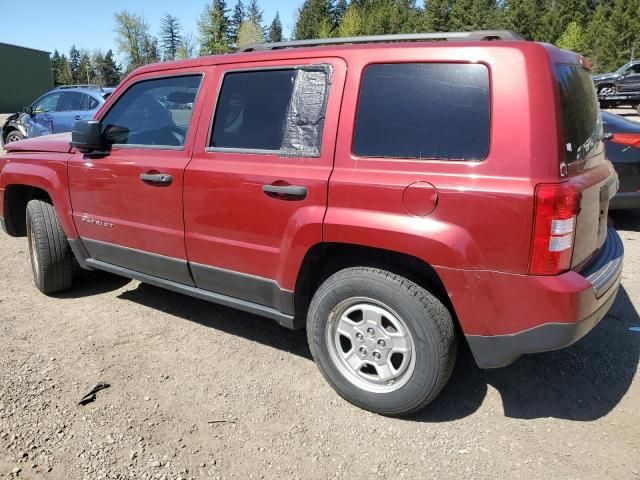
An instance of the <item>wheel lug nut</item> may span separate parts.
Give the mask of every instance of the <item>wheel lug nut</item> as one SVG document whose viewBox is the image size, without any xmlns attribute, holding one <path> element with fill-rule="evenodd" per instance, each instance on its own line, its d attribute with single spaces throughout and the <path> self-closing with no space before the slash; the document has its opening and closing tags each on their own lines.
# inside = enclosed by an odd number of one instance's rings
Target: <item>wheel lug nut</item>
<svg viewBox="0 0 640 480">
<path fill-rule="evenodd" d="M 360 346 L 359 351 L 361 354 L 366 356 L 368 352 L 367 353 L 367 349 L 365 347 L 361 347 Z"/>
<path fill-rule="evenodd" d="M 356 336 L 357 340 L 361 342 L 362 342 L 364 338 L 362 334 L 361 333 L 357 333 Z"/>
<path fill-rule="evenodd" d="M 381 354 L 380 353 L 376 351 L 376 352 L 373 353 L 373 355 L 376 359 L 380 359 L 381 358 Z"/>
<path fill-rule="evenodd" d="M 372 329 L 371 327 L 367 329 L 367 334 L 370 336 L 375 336 L 375 332 L 373 328 Z"/>
<path fill-rule="evenodd" d="M 378 346 L 379 346 L 383 348 L 386 346 L 386 342 L 382 339 L 381 339 L 377 341 Z"/>
</svg>

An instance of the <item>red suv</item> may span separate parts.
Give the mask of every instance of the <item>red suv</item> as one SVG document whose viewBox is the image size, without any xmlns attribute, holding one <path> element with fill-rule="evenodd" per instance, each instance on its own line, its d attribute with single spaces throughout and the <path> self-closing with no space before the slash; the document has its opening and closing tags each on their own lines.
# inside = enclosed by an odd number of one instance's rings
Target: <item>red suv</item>
<svg viewBox="0 0 640 480">
<path fill-rule="evenodd" d="M 502 367 L 526 353 L 557 349 L 577 341 L 603 318 L 614 300 L 620 281 L 623 252 L 618 234 L 607 226 L 608 203 L 617 190 L 617 175 L 603 154 L 602 125 L 587 60 L 549 45 L 523 41 L 510 32 L 475 32 L 297 42 L 265 45 L 236 54 L 149 65 L 132 72 L 91 121 L 78 122 L 72 135 L 55 135 L 10 144 L 0 162 L 0 211 L 7 234 L 28 237 L 36 286 L 47 295 L 71 287 L 74 266 L 102 270 L 271 318 L 287 328 L 307 328 L 309 345 L 321 372 L 341 396 L 360 407 L 387 415 L 399 415 L 418 410 L 433 400 L 448 380 L 454 366 L 457 342 L 466 340 L 480 368 Z"/>
</svg>

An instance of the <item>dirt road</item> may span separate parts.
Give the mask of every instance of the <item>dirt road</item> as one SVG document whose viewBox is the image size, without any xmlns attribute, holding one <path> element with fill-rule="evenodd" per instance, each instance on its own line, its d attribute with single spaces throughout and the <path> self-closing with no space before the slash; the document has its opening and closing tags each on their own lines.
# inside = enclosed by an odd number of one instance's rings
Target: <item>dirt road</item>
<svg viewBox="0 0 640 480">
<path fill-rule="evenodd" d="M 613 310 L 589 336 L 567 350 L 527 357 L 502 370 L 479 371 L 463 347 L 451 382 L 434 404 L 410 419 L 391 419 L 364 412 L 342 401 L 324 381 L 311 360 L 303 331 L 288 331 L 267 320 L 105 274 L 83 274 L 72 291 L 51 299 L 38 293 L 32 283 L 26 240 L 0 236 L 0 477 L 56 479 L 153 478 L 163 479 L 256 478 L 451 478 L 640 479 L 640 334 L 629 329 L 640 326 L 640 215 L 616 216 L 627 251 L 623 283 Z M 112 386 L 98 393 L 96 401 L 83 407 L 77 404 L 83 393 L 100 380 Z"/>
</svg>

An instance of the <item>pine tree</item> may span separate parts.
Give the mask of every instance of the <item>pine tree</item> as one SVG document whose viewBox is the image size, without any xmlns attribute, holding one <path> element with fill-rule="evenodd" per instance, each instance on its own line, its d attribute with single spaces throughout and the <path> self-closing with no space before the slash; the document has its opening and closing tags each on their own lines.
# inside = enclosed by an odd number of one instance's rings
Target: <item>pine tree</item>
<svg viewBox="0 0 640 480">
<path fill-rule="evenodd" d="M 98 67 L 100 71 L 100 75 L 105 86 L 115 86 L 119 83 L 121 75 L 121 70 L 115 61 L 113 53 L 111 49 L 109 49 L 103 58 L 102 64 Z"/>
<path fill-rule="evenodd" d="M 582 28 L 576 21 L 568 23 L 567 27 L 556 43 L 556 45 L 560 48 L 576 52 L 582 54 L 586 54 L 588 46 L 587 45 L 586 36 Z"/>
<path fill-rule="evenodd" d="M 59 84 L 64 85 L 69 85 L 74 83 L 69 61 L 63 53 L 60 57 L 58 80 Z"/>
<path fill-rule="evenodd" d="M 81 53 L 80 60 L 78 66 L 78 76 L 76 81 L 81 84 L 91 84 L 94 77 L 93 66 L 88 52 L 84 51 Z"/>
<path fill-rule="evenodd" d="M 241 24 L 243 23 L 246 17 L 245 7 L 242 0 L 238 0 L 234 7 L 232 15 L 230 20 L 229 33 L 232 43 L 235 44 L 237 43 L 238 35 Z"/>
<path fill-rule="evenodd" d="M 452 30 L 457 31 L 468 31 L 485 29 L 492 12 L 495 7 L 495 3 L 491 0 L 457 0 L 452 6 L 449 25 Z"/>
<path fill-rule="evenodd" d="M 283 28 L 278 11 L 276 14 L 269 28 L 268 39 L 269 42 L 283 42 Z"/>
<path fill-rule="evenodd" d="M 177 18 L 168 13 L 161 20 L 160 34 L 159 36 L 164 60 L 175 60 L 179 46 L 181 37 L 181 26 Z"/>
<path fill-rule="evenodd" d="M 321 25 L 325 25 L 332 24 L 332 5 L 330 0 L 305 0 L 298 13 L 298 18 L 294 28 L 293 35 L 296 40 L 319 38 L 320 29 Z"/>
<path fill-rule="evenodd" d="M 612 29 L 610 21 L 612 9 L 610 3 L 602 2 L 598 4 L 586 31 L 587 40 L 589 47 L 589 58 L 594 62 L 593 71 L 600 72 L 611 71 L 618 67 L 616 57 L 616 41 L 618 37 Z"/>
<path fill-rule="evenodd" d="M 423 17 L 422 26 L 425 31 L 430 32 L 442 32 L 451 30 L 449 26 L 449 21 L 452 5 L 452 0 L 425 0 L 423 12 Z"/>
<path fill-rule="evenodd" d="M 337 0 L 333 8 L 333 22 L 336 26 L 340 25 L 341 21 L 349 6 L 348 0 Z"/>
<path fill-rule="evenodd" d="M 247 19 L 254 24 L 259 25 L 262 29 L 263 19 L 263 11 L 259 7 L 257 0 L 250 0 L 249 4 L 247 8 Z"/>
<path fill-rule="evenodd" d="M 230 23 L 225 0 L 212 0 L 211 3 L 207 4 L 198 22 L 198 27 L 200 35 L 199 39 L 200 43 L 200 55 L 206 55 L 227 53 L 230 49 L 231 38 L 230 37 Z"/>
<path fill-rule="evenodd" d="M 535 40 L 539 27 L 540 22 L 539 17 L 542 4 L 540 0 L 507 0 L 505 5 L 504 18 L 504 25 L 506 29 L 513 30 L 527 40 Z"/>
<path fill-rule="evenodd" d="M 60 83 L 59 79 L 60 73 L 60 55 L 57 49 L 55 49 L 53 54 L 51 58 L 51 69 L 53 73 L 54 86 L 55 85 L 59 85 Z"/>
<path fill-rule="evenodd" d="M 390 23 L 389 25 L 390 31 L 389 33 L 412 33 L 420 30 L 420 13 L 415 4 L 415 0 L 396 0 L 391 10 Z"/>
<path fill-rule="evenodd" d="M 364 32 L 364 28 L 362 16 L 358 7 L 352 3 L 348 8 L 342 17 L 339 27 L 338 32 L 339 37 L 352 37 L 362 35 Z"/>
<path fill-rule="evenodd" d="M 72 83 L 81 83 L 80 80 L 79 63 L 80 65 L 80 53 L 78 49 L 73 44 L 69 52 L 69 66 L 71 71 L 72 79 Z"/>
<path fill-rule="evenodd" d="M 264 42 L 264 38 L 262 28 L 254 21 L 247 19 L 241 24 L 238 35 L 237 48 L 241 49 L 249 45 L 259 44 Z"/>
</svg>

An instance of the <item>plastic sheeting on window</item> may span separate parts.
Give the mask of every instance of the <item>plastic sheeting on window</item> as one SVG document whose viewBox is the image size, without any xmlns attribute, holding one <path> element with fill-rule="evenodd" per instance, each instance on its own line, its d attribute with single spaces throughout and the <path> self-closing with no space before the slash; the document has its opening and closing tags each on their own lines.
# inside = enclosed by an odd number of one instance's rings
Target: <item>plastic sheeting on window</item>
<svg viewBox="0 0 640 480">
<path fill-rule="evenodd" d="M 286 118 L 284 137 L 281 152 L 282 156 L 305 157 L 320 157 L 322 137 L 329 88 L 331 83 L 332 66 L 322 64 L 299 67 L 297 71 L 293 94 Z"/>
</svg>

